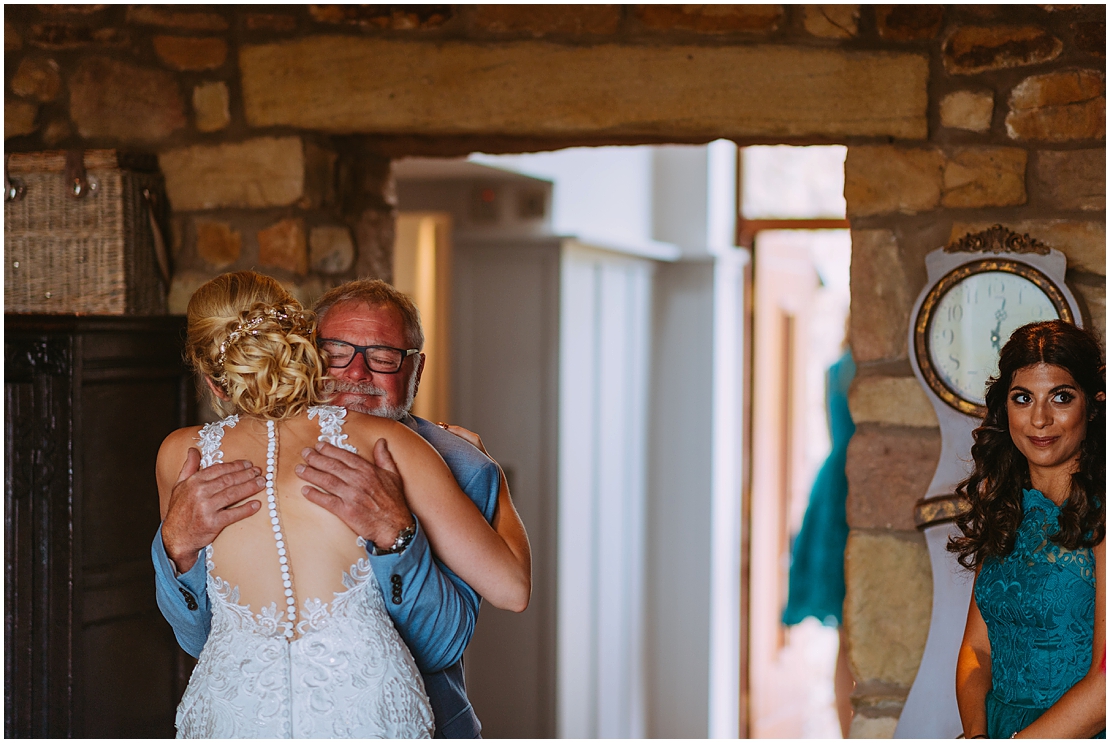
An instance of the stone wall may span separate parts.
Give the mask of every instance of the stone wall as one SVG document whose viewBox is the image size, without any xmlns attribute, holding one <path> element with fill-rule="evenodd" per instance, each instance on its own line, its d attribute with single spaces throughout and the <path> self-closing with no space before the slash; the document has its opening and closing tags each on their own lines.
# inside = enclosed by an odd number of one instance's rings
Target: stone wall
<svg viewBox="0 0 1110 743">
<path fill-rule="evenodd" d="M 1086 318 L 1105 338 L 1105 86 L 1102 20 L 1087 20 L 1079 6 L 1001 10 L 982 7 L 945 11 L 947 24 L 930 34 L 929 135 L 927 142 L 849 145 L 845 192 L 853 236 L 852 295 L 852 348 L 860 370 L 849 400 L 858 429 L 849 449 L 849 521 L 851 529 L 847 556 L 848 596 L 845 612 L 858 697 L 853 733 L 860 736 L 889 735 L 914 677 L 929 626 L 929 563 L 922 536 L 914 530 L 912 507 L 925 493 L 941 448 L 936 416 L 909 368 L 907 341 L 911 307 L 925 283 L 924 255 L 949 241 L 998 223 L 1036 238 L 1068 255 L 1068 283 L 1085 306 Z M 950 19 L 960 11 L 969 21 L 954 28 Z"/>
<path fill-rule="evenodd" d="M 361 273 L 388 276 L 395 204 L 388 167 L 393 157 L 539 150 L 571 145 L 705 141 L 726 136 L 740 143 L 848 143 L 845 192 L 853 231 L 852 347 L 861 371 L 850 396 L 858 431 L 849 451 L 848 627 L 852 668 L 859 682 L 855 736 L 889 736 L 914 676 L 927 632 L 931 596 L 923 538 L 913 528 L 912 507 L 929 483 L 940 445 L 936 420 L 910 369 L 906 342 L 911 306 L 925 282 L 924 254 L 967 232 L 999 222 L 1061 250 L 1069 257 L 1069 279 L 1094 327 L 1105 332 L 1105 24 L 1102 6 L 627 5 L 531 6 L 10 6 L 5 7 L 5 142 L 9 150 L 113 146 L 157 152 L 167 180 L 176 267 L 171 307 L 179 311 L 198 282 L 229 268 L 256 267 L 275 274 L 309 302 L 324 287 Z"/>
</svg>

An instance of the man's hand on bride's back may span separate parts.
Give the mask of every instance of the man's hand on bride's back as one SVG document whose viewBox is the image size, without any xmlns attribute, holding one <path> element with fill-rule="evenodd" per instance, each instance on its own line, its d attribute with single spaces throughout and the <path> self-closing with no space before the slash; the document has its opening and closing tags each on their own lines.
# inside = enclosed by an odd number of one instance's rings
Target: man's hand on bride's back
<svg viewBox="0 0 1110 743">
<path fill-rule="evenodd" d="M 296 471 L 301 478 L 315 487 L 304 486 L 301 493 L 310 501 L 332 512 L 357 534 L 381 549 L 389 549 L 403 530 L 415 524 L 403 488 L 401 478 L 384 439 L 379 439 L 373 449 L 373 463 L 356 454 L 322 442 L 301 452 L 306 464 L 297 464 Z"/>
<path fill-rule="evenodd" d="M 162 526 L 162 538 L 166 553 L 181 574 L 188 571 L 197 562 L 199 550 L 212 543 L 224 528 L 257 512 L 261 506 L 260 500 L 252 500 L 234 507 L 238 502 L 263 490 L 265 481 L 259 469 L 246 460 L 216 464 L 200 469 L 200 452 L 195 448 L 190 448 L 176 483 L 172 490 Z"/>
</svg>

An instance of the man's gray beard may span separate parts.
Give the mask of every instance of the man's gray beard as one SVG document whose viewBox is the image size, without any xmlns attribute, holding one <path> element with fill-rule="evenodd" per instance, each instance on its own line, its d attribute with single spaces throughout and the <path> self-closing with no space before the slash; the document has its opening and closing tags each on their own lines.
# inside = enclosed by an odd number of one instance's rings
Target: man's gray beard
<svg viewBox="0 0 1110 743">
<path fill-rule="evenodd" d="M 362 399 L 358 402 L 347 404 L 346 408 L 357 412 L 395 420 L 399 420 L 407 415 L 411 410 L 416 392 L 417 377 L 415 373 L 410 375 L 408 382 L 405 399 L 401 405 L 394 406 L 383 403 L 384 398 L 387 394 L 385 390 L 368 382 L 362 383 L 333 380 L 325 384 L 324 391 L 327 396 L 342 393 L 359 395 Z M 378 401 L 376 405 L 362 404 L 363 399 L 366 403 L 371 403 L 375 397 Z"/>
</svg>

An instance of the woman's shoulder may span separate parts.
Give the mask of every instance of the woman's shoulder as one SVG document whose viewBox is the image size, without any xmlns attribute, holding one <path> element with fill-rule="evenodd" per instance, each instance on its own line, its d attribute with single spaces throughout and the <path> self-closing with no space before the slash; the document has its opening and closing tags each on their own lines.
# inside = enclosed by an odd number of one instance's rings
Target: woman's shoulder
<svg viewBox="0 0 1110 743">
<path fill-rule="evenodd" d="M 404 455 L 431 448 L 421 436 L 399 421 L 353 411 L 346 411 L 343 433 L 348 435 L 348 440 L 361 452 L 370 452 L 378 439 L 384 438 L 388 442 L 391 453 Z"/>
<path fill-rule="evenodd" d="M 187 449 L 197 443 L 202 426 L 192 426 L 175 430 L 165 437 L 160 447 L 159 456 L 164 452 L 168 453 Z"/>
<path fill-rule="evenodd" d="M 401 423 L 391 419 L 345 409 L 344 426 L 344 432 L 351 434 L 355 433 L 380 437 L 404 436 L 413 432 Z"/>
</svg>

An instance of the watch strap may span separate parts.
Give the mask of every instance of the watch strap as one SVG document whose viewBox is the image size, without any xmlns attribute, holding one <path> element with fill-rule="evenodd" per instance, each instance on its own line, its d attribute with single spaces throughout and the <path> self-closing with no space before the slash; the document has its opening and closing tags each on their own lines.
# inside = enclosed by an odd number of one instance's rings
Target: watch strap
<svg viewBox="0 0 1110 743">
<path fill-rule="evenodd" d="M 416 534 L 416 525 L 414 524 L 401 530 L 394 542 L 389 548 L 381 549 L 374 544 L 371 553 L 374 556 L 378 556 L 394 554 L 398 554 L 404 551 L 413 540 Z"/>
</svg>

